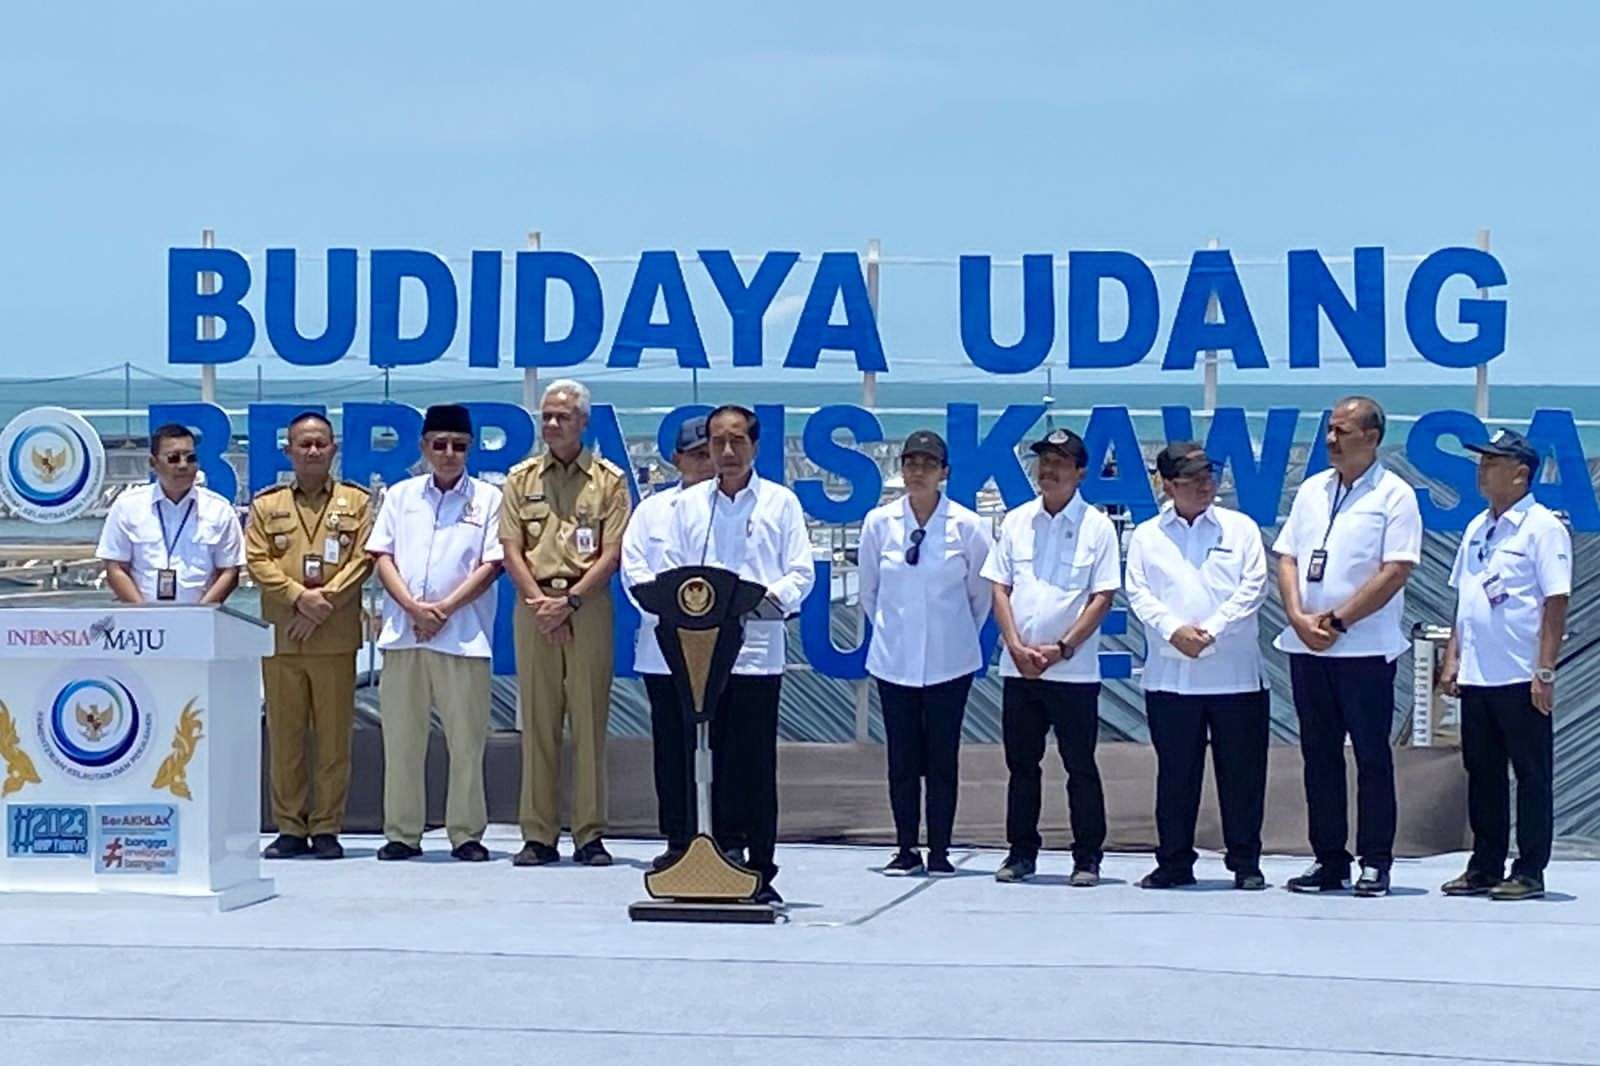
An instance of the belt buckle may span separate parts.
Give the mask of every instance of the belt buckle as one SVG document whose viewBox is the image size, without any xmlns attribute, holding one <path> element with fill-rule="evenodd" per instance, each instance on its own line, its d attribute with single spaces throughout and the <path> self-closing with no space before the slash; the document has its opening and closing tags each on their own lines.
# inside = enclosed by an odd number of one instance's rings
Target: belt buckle
<svg viewBox="0 0 1600 1066">
<path fill-rule="evenodd" d="M 568 579 L 562 578 L 555 578 L 548 583 L 553 591 L 565 591 L 569 587 L 569 583 Z"/>
</svg>

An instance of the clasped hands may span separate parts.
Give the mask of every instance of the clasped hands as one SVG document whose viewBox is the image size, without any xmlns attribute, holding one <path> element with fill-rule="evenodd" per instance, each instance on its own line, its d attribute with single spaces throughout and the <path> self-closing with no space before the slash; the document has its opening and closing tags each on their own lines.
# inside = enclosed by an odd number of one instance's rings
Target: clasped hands
<svg viewBox="0 0 1600 1066">
<path fill-rule="evenodd" d="M 571 642 L 573 638 L 573 631 L 570 621 L 573 609 L 565 596 L 545 596 L 535 588 L 531 595 L 524 593 L 523 603 L 532 609 L 536 626 L 541 636 L 550 643 L 559 645 Z"/>
<path fill-rule="evenodd" d="M 310 637 L 315 630 L 333 613 L 334 606 L 320 588 L 306 588 L 296 599 L 294 603 L 296 614 L 286 627 L 286 634 L 291 640 L 302 641 Z"/>
<path fill-rule="evenodd" d="M 1291 612 L 1288 617 L 1291 626 L 1302 642 L 1313 652 L 1327 651 L 1338 640 L 1340 633 L 1332 627 L 1333 609 L 1312 614 L 1304 612 Z"/>
</svg>

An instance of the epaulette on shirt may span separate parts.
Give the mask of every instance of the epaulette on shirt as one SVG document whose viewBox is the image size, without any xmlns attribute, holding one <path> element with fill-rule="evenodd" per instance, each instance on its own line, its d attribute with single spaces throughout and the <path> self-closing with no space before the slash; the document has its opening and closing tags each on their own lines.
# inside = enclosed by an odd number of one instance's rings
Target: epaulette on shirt
<svg viewBox="0 0 1600 1066">
<path fill-rule="evenodd" d="M 535 456 L 526 459 L 514 465 L 507 474 L 508 478 L 534 465 L 540 461 L 541 456 Z"/>
<path fill-rule="evenodd" d="M 622 469 L 619 466 L 608 459 L 596 453 L 593 458 L 594 463 L 599 466 L 608 471 L 619 478 L 624 476 Z"/>
<path fill-rule="evenodd" d="M 274 484 L 263 488 L 255 493 L 252 497 L 253 500 L 258 500 L 277 492 L 287 490 L 292 487 L 288 484 Z"/>
<path fill-rule="evenodd" d="M 350 489 L 359 493 L 364 497 L 370 497 L 371 490 L 353 481 L 347 480 L 342 480 L 338 483 L 341 487 Z"/>
</svg>

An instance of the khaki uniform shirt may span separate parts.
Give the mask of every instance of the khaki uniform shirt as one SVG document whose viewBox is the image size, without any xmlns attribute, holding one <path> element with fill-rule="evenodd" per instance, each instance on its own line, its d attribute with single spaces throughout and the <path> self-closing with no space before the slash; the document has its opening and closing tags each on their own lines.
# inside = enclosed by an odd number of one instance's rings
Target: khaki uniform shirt
<svg viewBox="0 0 1600 1066">
<path fill-rule="evenodd" d="M 523 555 L 536 581 L 553 584 L 555 590 L 572 585 L 596 563 L 605 547 L 620 543 L 631 510 L 625 474 L 614 464 L 585 448 L 569 465 L 547 453 L 519 464 L 510 471 L 505 484 L 500 527 L 500 538 Z"/>
<path fill-rule="evenodd" d="M 356 651 L 363 642 L 360 589 L 374 566 L 365 549 L 373 521 L 370 492 L 352 483 L 331 481 L 308 492 L 296 483 L 264 489 L 252 499 L 245 539 L 248 570 L 261 590 L 262 615 L 276 628 L 278 654 L 335 654 Z M 322 590 L 336 609 L 305 641 L 293 641 L 286 634 L 287 625 L 296 617 L 295 601 L 307 588 L 305 559 L 321 560 Z"/>
</svg>

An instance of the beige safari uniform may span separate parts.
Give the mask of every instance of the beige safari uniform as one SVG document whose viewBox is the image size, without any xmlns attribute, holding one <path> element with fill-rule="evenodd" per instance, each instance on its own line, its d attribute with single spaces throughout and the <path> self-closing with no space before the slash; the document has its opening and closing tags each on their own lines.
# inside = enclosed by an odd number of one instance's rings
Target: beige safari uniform
<svg viewBox="0 0 1600 1066">
<path fill-rule="evenodd" d="M 247 568 L 261 590 L 262 615 L 275 627 L 276 653 L 262 662 L 267 712 L 272 810 L 278 832 L 300 836 L 338 833 L 342 827 L 350 775 L 350 747 L 354 713 L 355 655 L 363 640 L 361 588 L 373 566 L 364 549 L 373 519 L 368 491 L 351 483 L 330 481 L 309 491 L 296 484 L 267 488 L 253 497 L 246 532 Z M 303 641 L 292 641 L 285 630 L 296 615 L 294 603 L 307 587 L 306 559 L 320 560 L 321 589 L 335 606 L 334 612 Z M 307 734 L 315 751 L 314 771 L 307 780 Z"/>
<path fill-rule="evenodd" d="M 573 641 L 554 645 L 538 632 L 532 609 L 519 601 L 514 623 L 522 712 L 522 778 L 520 820 L 524 840 L 554 846 L 561 830 L 558 788 L 564 721 L 570 716 L 575 755 L 573 837 L 578 848 L 603 835 L 607 830 L 605 748 L 613 667 L 613 610 L 608 586 L 586 597 L 570 619 Z M 509 550 L 520 549 L 543 593 L 562 597 L 596 561 L 606 545 L 619 544 L 631 509 L 625 474 L 615 465 L 585 448 L 571 464 L 563 464 L 548 453 L 514 466 L 505 483 L 500 535 Z"/>
</svg>

